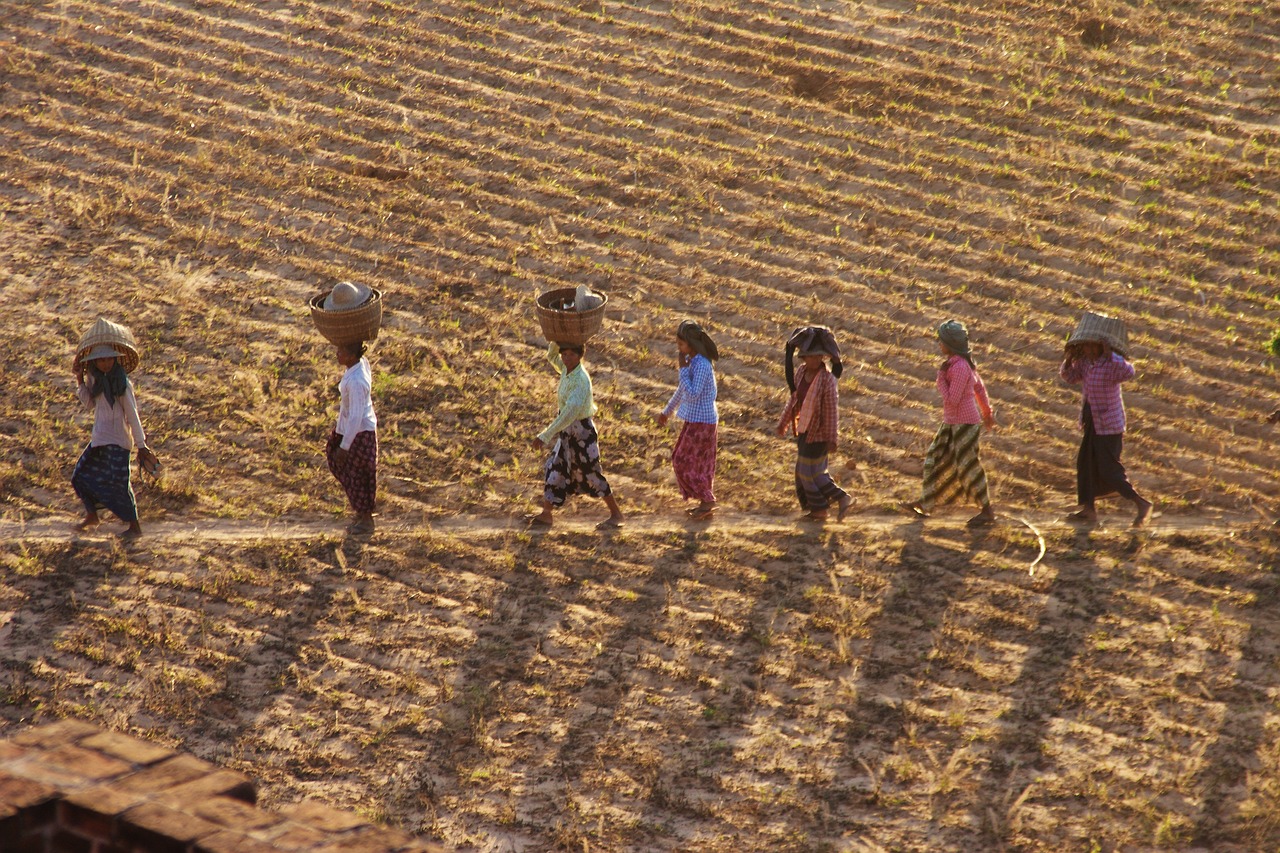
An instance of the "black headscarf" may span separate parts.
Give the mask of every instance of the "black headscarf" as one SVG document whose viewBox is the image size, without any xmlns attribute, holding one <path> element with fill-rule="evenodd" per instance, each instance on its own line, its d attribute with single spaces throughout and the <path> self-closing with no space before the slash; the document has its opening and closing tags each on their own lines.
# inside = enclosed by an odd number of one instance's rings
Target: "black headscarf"
<svg viewBox="0 0 1280 853">
<path fill-rule="evenodd" d="M 832 359 L 831 372 L 837 379 L 841 376 L 843 368 L 839 348 L 831 329 L 824 326 L 807 326 L 796 329 L 787 340 L 785 350 L 785 372 L 788 385 L 791 391 L 795 390 L 793 359 L 795 352 L 821 351 Z"/>
<path fill-rule="evenodd" d="M 677 337 L 685 341 L 694 351 L 710 361 L 718 360 L 718 349 L 715 343 L 703 329 L 695 322 L 691 320 L 683 320 L 677 330 Z"/>
<path fill-rule="evenodd" d="M 90 397 L 95 398 L 100 394 L 104 394 L 109 406 L 114 406 L 115 400 L 124 396 L 129 386 L 129 380 L 120 359 L 117 358 L 113 367 L 105 373 L 99 370 L 95 364 L 90 364 L 90 372 L 94 382 Z"/>
</svg>

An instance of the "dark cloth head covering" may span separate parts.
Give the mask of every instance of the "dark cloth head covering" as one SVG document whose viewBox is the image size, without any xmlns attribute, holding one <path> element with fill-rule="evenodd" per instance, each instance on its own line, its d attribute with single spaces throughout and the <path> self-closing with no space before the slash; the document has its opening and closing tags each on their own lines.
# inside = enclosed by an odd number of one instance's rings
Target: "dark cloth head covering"
<svg viewBox="0 0 1280 853">
<path fill-rule="evenodd" d="M 944 344 L 955 354 L 964 358 L 971 366 L 975 366 L 971 355 L 968 332 L 964 324 L 956 320 L 949 320 L 940 324 L 937 329 L 937 335 L 940 341 Z"/>
<path fill-rule="evenodd" d="M 831 358 L 831 372 L 837 379 L 841 376 L 843 368 L 839 348 L 831 329 L 824 326 L 807 326 L 796 329 L 787 340 L 785 350 L 785 369 L 787 382 L 790 389 L 795 391 L 793 357 L 797 350 L 803 358 L 806 355 L 823 355 Z"/>
<path fill-rule="evenodd" d="M 714 342 L 696 322 L 689 320 L 683 320 L 677 330 L 677 337 L 685 341 L 694 351 L 710 361 L 718 360 L 718 348 Z"/>
<path fill-rule="evenodd" d="M 104 394 L 109 406 L 114 406 L 115 399 L 124 397 L 129 385 L 129 381 L 121 359 L 117 358 L 113 367 L 105 373 L 99 370 L 96 365 L 90 364 L 90 373 L 94 380 L 91 397 L 96 399 L 99 394 Z"/>
</svg>

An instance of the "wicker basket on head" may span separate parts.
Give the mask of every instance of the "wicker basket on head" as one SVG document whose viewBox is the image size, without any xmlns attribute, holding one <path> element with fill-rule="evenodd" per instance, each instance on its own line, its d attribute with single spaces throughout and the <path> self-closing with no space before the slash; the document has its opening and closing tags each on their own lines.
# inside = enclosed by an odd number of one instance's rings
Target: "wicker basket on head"
<svg viewBox="0 0 1280 853">
<path fill-rule="evenodd" d="M 594 291 L 600 299 L 600 304 L 585 311 L 579 311 L 561 306 L 574 304 L 577 293 L 576 288 L 561 288 L 542 293 L 536 300 L 536 310 L 543 334 L 547 340 L 562 343 L 583 344 L 600 331 L 608 298 L 606 294 Z"/>
<path fill-rule="evenodd" d="M 357 308 L 340 311 L 325 310 L 323 306 L 328 293 L 323 293 L 313 297 L 308 301 L 313 322 L 320 334 L 335 345 L 347 345 L 376 339 L 381 325 L 383 304 L 381 292 L 376 289 L 371 289 L 369 298 Z"/>
<path fill-rule="evenodd" d="M 73 360 L 73 367 L 78 366 L 89 352 L 97 346 L 104 345 L 111 347 L 118 353 L 118 357 L 126 373 L 130 373 L 138 366 L 140 359 L 135 338 L 128 328 L 100 317 L 84 334 L 76 348 Z"/>
<path fill-rule="evenodd" d="M 1084 312 L 1076 328 L 1067 341 L 1068 345 L 1086 342 L 1098 342 L 1107 344 L 1116 352 L 1123 356 L 1127 357 L 1129 347 L 1126 327 L 1120 319 L 1092 312 Z"/>
</svg>

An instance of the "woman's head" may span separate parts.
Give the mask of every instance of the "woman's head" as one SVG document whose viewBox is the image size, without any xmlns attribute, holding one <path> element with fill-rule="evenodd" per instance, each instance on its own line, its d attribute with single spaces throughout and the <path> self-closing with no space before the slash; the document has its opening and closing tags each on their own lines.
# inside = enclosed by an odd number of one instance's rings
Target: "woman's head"
<svg viewBox="0 0 1280 853">
<path fill-rule="evenodd" d="M 684 320 L 679 325 L 676 333 L 679 350 L 682 355 L 690 356 L 698 354 L 711 361 L 718 361 L 718 348 L 708 334 L 695 322 L 691 320 Z"/>
<path fill-rule="evenodd" d="M 558 343 L 559 351 L 562 360 L 568 370 L 573 370 L 578 366 L 585 354 L 586 348 L 584 344 L 566 343 Z"/>
<path fill-rule="evenodd" d="M 110 372 L 115 366 L 117 362 L 117 358 L 113 356 L 101 357 L 93 359 L 93 365 L 99 372 L 104 374 Z"/>
<path fill-rule="evenodd" d="M 358 363 L 364 356 L 367 350 L 365 342 L 362 341 L 350 344 L 341 344 L 335 345 L 336 358 L 339 364 L 345 367 L 351 367 Z"/>
</svg>

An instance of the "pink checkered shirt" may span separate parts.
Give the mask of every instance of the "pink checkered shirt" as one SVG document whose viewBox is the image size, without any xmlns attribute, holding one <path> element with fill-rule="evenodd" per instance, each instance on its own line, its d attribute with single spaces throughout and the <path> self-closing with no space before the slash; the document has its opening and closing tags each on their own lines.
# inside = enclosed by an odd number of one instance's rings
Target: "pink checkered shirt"
<svg viewBox="0 0 1280 853">
<path fill-rule="evenodd" d="M 1059 372 L 1061 379 L 1072 384 L 1083 384 L 1083 402 L 1089 404 L 1095 433 L 1099 435 L 1112 435 L 1125 433 L 1126 417 L 1120 385 L 1135 376 L 1134 366 L 1117 353 L 1112 353 L 1109 358 L 1105 356 L 1095 360 L 1078 360 L 1070 365 L 1064 359 Z"/>
<path fill-rule="evenodd" d="M 983 422 L 983 413 L 991 411 L 988 395 L 982 379 L 965 358 L 953 354 L 938 371 L 936 385 L 943 398 L 943 419 L 945 424 L 976 424 Z"/>
</svg>

